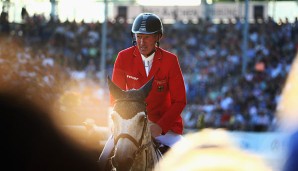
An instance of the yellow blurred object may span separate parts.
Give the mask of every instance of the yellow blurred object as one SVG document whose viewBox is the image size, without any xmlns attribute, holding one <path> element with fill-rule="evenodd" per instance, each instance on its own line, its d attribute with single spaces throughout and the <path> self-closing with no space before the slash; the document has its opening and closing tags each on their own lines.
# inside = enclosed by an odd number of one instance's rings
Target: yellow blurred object
<svg viewBox="0 0 298 171">
<path fill-rule="evenodd" d="M 297 103 L 298 91 L 298 54 L 297 54 L 295 59 L 292 64 L 291 69 L 291 70 L 288 76 L 284 87 L 282 91 L 281 97 L 277 108 L 277 115 L 279 123 L 283 129 L 290 130 L 296 130 L 298 127 L 298 107 Z"/>
<path fill-rule="evenodd" d="M 79 93 L 74 92 L 70 91 L 65 92 L 61 97 L 60 100 L 61 105 L 70 106 L 76 106 L 81 104 L 80 96 Z"/>
<path fill-rule="evenodd" d="M 186 134 L 184 140 L 177 143 L 165 154 L 163 158 L 160 162 L 160 166 L 157 168 L 155 168 L 155 171 L 186 171 L 184 170 L 191 171 L 271 171 L 271 170 L 262 159 L 262 158 L 254 154 L 252 154 L 242 150 L 235 145 L 232 138 L 228 134 L 225 130 L 221 129 L 212 129 L 206 128 L 199 132 Z"/>
</svg>

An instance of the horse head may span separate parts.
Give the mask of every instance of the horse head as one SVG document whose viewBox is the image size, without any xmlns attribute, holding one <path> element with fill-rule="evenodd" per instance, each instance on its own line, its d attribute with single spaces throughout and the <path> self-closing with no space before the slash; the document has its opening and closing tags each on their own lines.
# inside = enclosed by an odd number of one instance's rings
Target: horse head
<svg viewBox="0 0 298 171">
<path fill-rule="evenodd" d="M 141 157 L 144 150 L 148 149 L 151 142 L 151 134 L 148 123 L 146 109 L 146 104 L 145 100 L 151 90 L 152 85 L 154 78 L 149 81 L 143 86 L 139 89 L 134 89 L 125 91 L 121 89 L 108 78 L 108 86 L 112 97 L 114 98 L 115 102 L 113 110 L 111 117 L 113 121 L 113 127 L 114 125 L 113 134 L 115 147 L 114 148 L 114 154 L 112 158 L 112 165 L 118 170 L 131 170 L 131 168 L 135 168 L 136 163 L 139 163 L 142 157 Z"/>
</svg>

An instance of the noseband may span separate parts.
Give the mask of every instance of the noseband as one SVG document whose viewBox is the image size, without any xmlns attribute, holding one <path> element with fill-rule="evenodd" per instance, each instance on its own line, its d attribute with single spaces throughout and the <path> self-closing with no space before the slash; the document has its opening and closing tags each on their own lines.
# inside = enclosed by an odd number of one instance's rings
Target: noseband
<svg viewBox="0 0 298 171">
<path fill-rule="evenodd" d="M 144 150 L 149 147 L 152 143 L 151 141 L 145 144 L 142 144 L 143 142 L 145 131 L 147 127 L 148 122 L 147 115 L 147 111 L 145 111 L 145 116 L 144 123 L 141 136 L 139 140 L 136 140 L 134 137 L 127 133 L 123 133 L 119 134 L 115 139 L 114 137 L 114 145 L 116 146 L 118 142 L 121 138 L 125 139 L 125 138 L 131 141 L 137 148 L 133 155 L 133 163 L 135 159 L 143 150 Z M 136 99 L 119 99 L 115 101 L 115 104 L 121 102 L 129 101 L 132 102 L 138 102 L 144 104 L 146 107 L 147 105 L 144 101 Z M 114 156 L 115 158 L 115 151 L 116 149 L 114 147 L 114 155 L 110 158 L 112 159 L 111 162 L 114 167 L 113 160 Z"/>
</svg>

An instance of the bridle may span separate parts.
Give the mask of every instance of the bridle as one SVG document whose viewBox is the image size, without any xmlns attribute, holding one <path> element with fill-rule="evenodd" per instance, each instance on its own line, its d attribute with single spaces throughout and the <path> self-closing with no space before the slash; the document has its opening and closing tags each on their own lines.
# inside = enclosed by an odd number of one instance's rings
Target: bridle
<svg viewBox="0 0 298 171">
<path fill-rule="evenodd" d="M 114 152 L 114 154 L 111 158 L 111 164 L 115 169 L 114 165 L 113 160 L 115 157 L 115 153 L 116 149 L 115 148 L 117 144 L 120 139 L 125 139 L 125 138 L 131 141 L 137 148 L 137 149 L 133 154 L 133 159 L 132 157 L 133 162 L 135 161 L 136 157 L 149 147 L 152 143 L 152 141 L 147 142 L 149 143 L 143 144 L 143 141 L 147 126 L 148 122 L 147 116 L 147 112 L 145 109 L 145 114 L 144 123 L 141 136 L 139 140 L 136 140 L 134 137 L 127 133 L 123 133 L 119 134 L 116 138 L 114 136 L 114 146 L 115 146 L 113 150 Z M 115 104 L 120 102 L 129 101 L 138 102 L 143 104 L 146 106 L 147 106 L 146 102 L 142 101 L 143 100 L 133 99 L 119 99 L 115 101 Z M 132 162 L 132 164 L 131 167 L 133 164 Z"/>
</svg>

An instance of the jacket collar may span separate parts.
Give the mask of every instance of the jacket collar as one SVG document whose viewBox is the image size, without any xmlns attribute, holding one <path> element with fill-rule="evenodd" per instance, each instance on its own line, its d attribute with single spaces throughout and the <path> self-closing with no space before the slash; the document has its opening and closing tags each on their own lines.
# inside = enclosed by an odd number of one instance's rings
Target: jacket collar
<svg viewBox="0 0 298 171">
<path fill-rule="evenodd" d="M 152 65 L 152 67 L 149 73 L 148 77 L 147 77 L 144 65 L 142 59 L 141 55 L 137 47 L 135 45 L 135 48 L 133 54 L 135 58 L 133 59 L 135 59 L 138 70 L 142 76 L 148 79 L 149 81 L 149 78 L 152 78 L 152 76 L 156 75 L 156 74 L 159 70 L 161 65 L 161 61 L 163 56 L 162 57 L 162 52 L 160 48 L 158 47 L 156 47 L 156 50 Z"/>
</svg>

